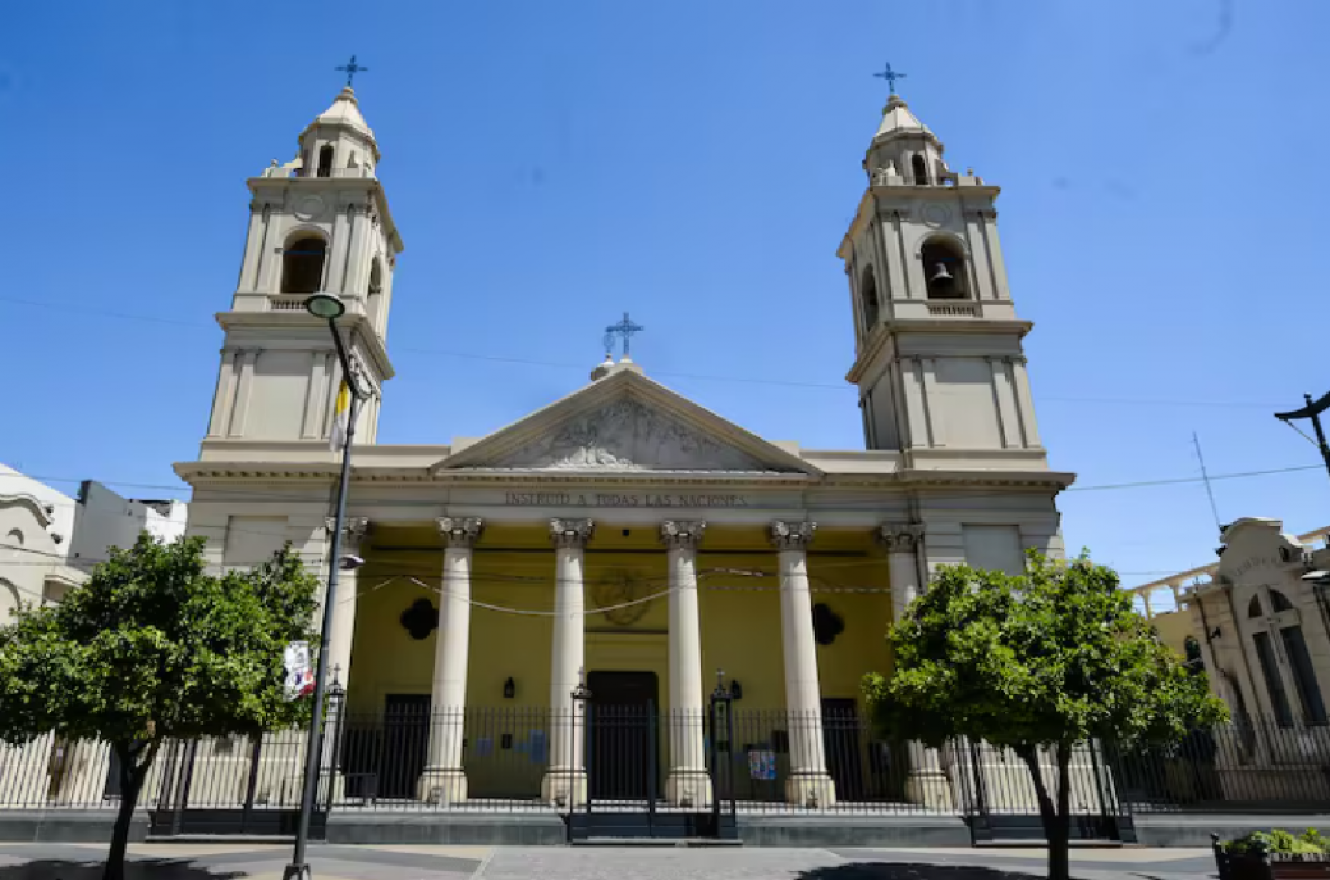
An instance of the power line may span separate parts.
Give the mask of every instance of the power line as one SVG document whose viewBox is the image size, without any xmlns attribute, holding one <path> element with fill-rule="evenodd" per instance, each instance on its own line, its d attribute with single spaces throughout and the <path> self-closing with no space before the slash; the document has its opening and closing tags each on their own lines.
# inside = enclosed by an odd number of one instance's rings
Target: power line
<svg viewBox="0 0 1330 880">
<path fill-rule="evenodd" d="M 1094 403 L 1124 405 L 1218 408 L 1227 409 L 1270 409 L 1274 404 L 1231 401 L 1194 401 L 1136 398 L 1036 395 L 1039 402 Z M 653 375 L 694 380 L 833 390 L 847 393 L 856 390 L 849 382 L 801 382 L 781 379 L 729 376 L 653 370 Z M 396 351 L 488 362 L 585 371 L 588 366 L 584 363 L 561 362 L 429 348 L 397 346 Z M 79 313 L 126 320 L 133 320 L 212 329 L 214 324 L 152 315 L 142 315 L 80 306 Z M 65 310 L 65 305 L 11 297 L 0 296 L 0 301 L 41 308 Z"/>
</svg>

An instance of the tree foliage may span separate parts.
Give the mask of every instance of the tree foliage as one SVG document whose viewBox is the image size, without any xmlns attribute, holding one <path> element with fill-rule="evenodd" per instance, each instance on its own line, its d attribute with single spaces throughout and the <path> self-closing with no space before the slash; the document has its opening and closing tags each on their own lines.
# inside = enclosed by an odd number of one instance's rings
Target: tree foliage
<svg viewBox="0 0 1330 880">
<path fill-rule="evenodd" d="M 107 877 L 120 877 L 129 821 L 149 767 L 164 739 L 251 734 L 301 723 L 308 715 L 308 701 L 288 702 L 283 695 L 283 649 L 291 640 L 313 641 L 312 623 L 318 583 L 288 546 L 262 567 L 215 576 L 205 573 L 202 537 L 163 544 L 145 533 L 130 550 L 116 550 L 58 605 L 21 610 L 13 623 L 0 629 L 0 739 L 17 745 L 50 732 L 71 740 L 104 740 L 115 750 L 121 764 L 121 813 L 107 866 Z"/>
<path fill-rule="evenodd" d="M 1054 561 L 1031 552 L 1025 575 L 1017 577 L 963 566 L 945 567 L 889 634 L 896 662 L 890 679 L 876 673 L 865 676 L 864 691 L 875 720 L 885 733 L 935 746 L 962 736 L 1014 750 L 1030 767 L 1050 845 L 1050 877 L 1066 877 L 1068 765 L 1074 745 L 1095 739 L 1124 747 L 1180 742 L 1192 729 L 1226 719 L 1226 706 L 1209 692 L 1204 676 L 1193 675 L 1135 611 L 1114 570 L 1093 564 L 1085 554 L 1070 562 Z M 1059 769 L 1059 784 L 1050 797 L 1038 768 L 1039 749 L 1051 751 Z M 1054 864 L 1055 850 L 1061 847 L 1061 864 Z"/>
</svg>

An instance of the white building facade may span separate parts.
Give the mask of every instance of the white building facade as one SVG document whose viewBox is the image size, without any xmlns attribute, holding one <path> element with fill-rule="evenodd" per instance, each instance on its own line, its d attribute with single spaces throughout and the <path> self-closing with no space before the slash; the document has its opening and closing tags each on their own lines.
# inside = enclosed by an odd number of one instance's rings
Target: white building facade
<svg viewBox="0 0 1330 880">
<path fill-rule="evenodd" d="M 187 503 L 173 500 L 154 501 L 126 499 L 100 483 L 90 480 L 82 482 L 77 497 L 72 497 L 0 463 L 0 626 L 9 619 L 11 611 L 24 603 L 41 604 L 59 601 L 69 589 L 83 582 L 90 567 L 106 559 L 109 547 L 130 547 L 144 530 L 167 542 L 184 535 L 187 521 Z"/>
</svg>

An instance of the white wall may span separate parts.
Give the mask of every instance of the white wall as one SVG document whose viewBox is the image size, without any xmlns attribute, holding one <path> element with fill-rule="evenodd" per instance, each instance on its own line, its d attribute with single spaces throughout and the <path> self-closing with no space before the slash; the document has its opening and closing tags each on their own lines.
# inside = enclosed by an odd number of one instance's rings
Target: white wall
<svg viewBox="0 0 1330 880">
<path fill-rule="evenodd" d="M 76 499 L 8 467 L 0 464 L 0 626 L 17 599 L 24 601 L 58 600 L 66 590 L 84 580 L 87 571 L 107 557 L 109 547 L 130 547 L 144 530 L 162 540 L 171 541 L 183 536 L 187 523 L 187 504 L 176 500 L 142 501 L 127 499 L 96 481 L 84 481 Z"/>
</svg>

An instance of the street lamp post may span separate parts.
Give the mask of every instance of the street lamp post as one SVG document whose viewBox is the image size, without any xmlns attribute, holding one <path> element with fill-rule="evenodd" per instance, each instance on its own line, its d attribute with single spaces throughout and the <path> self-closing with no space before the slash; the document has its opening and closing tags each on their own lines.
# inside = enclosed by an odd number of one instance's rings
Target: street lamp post
<svg viewBox="0 0 1330 880">
<path fill-rule="evenodd" d="M 311 877 L 311 870 L 306 860 L 310 821 L 316 794 L 321 754 L 320 741 L 333 613 L 341 564 L 341 546 L 349 484 L 352 441 L 360 408 L 364 395 L 358 384 L 346 350 L 336 326 L 336 320 L 345 313 L 345 305 L 338 297 L 327 294 L 316 294 L 306 299 L 305 308 L 310 314 L 327 321 L 350 396 L 350 400 L 336 501 L 327 586 L 323 604 L 319 646 L 314 685 L 312 711 L 306 749 L 302 796 L 292 861 L 284 869 L 283 880 L 304 880 Z"/>
</svg>

